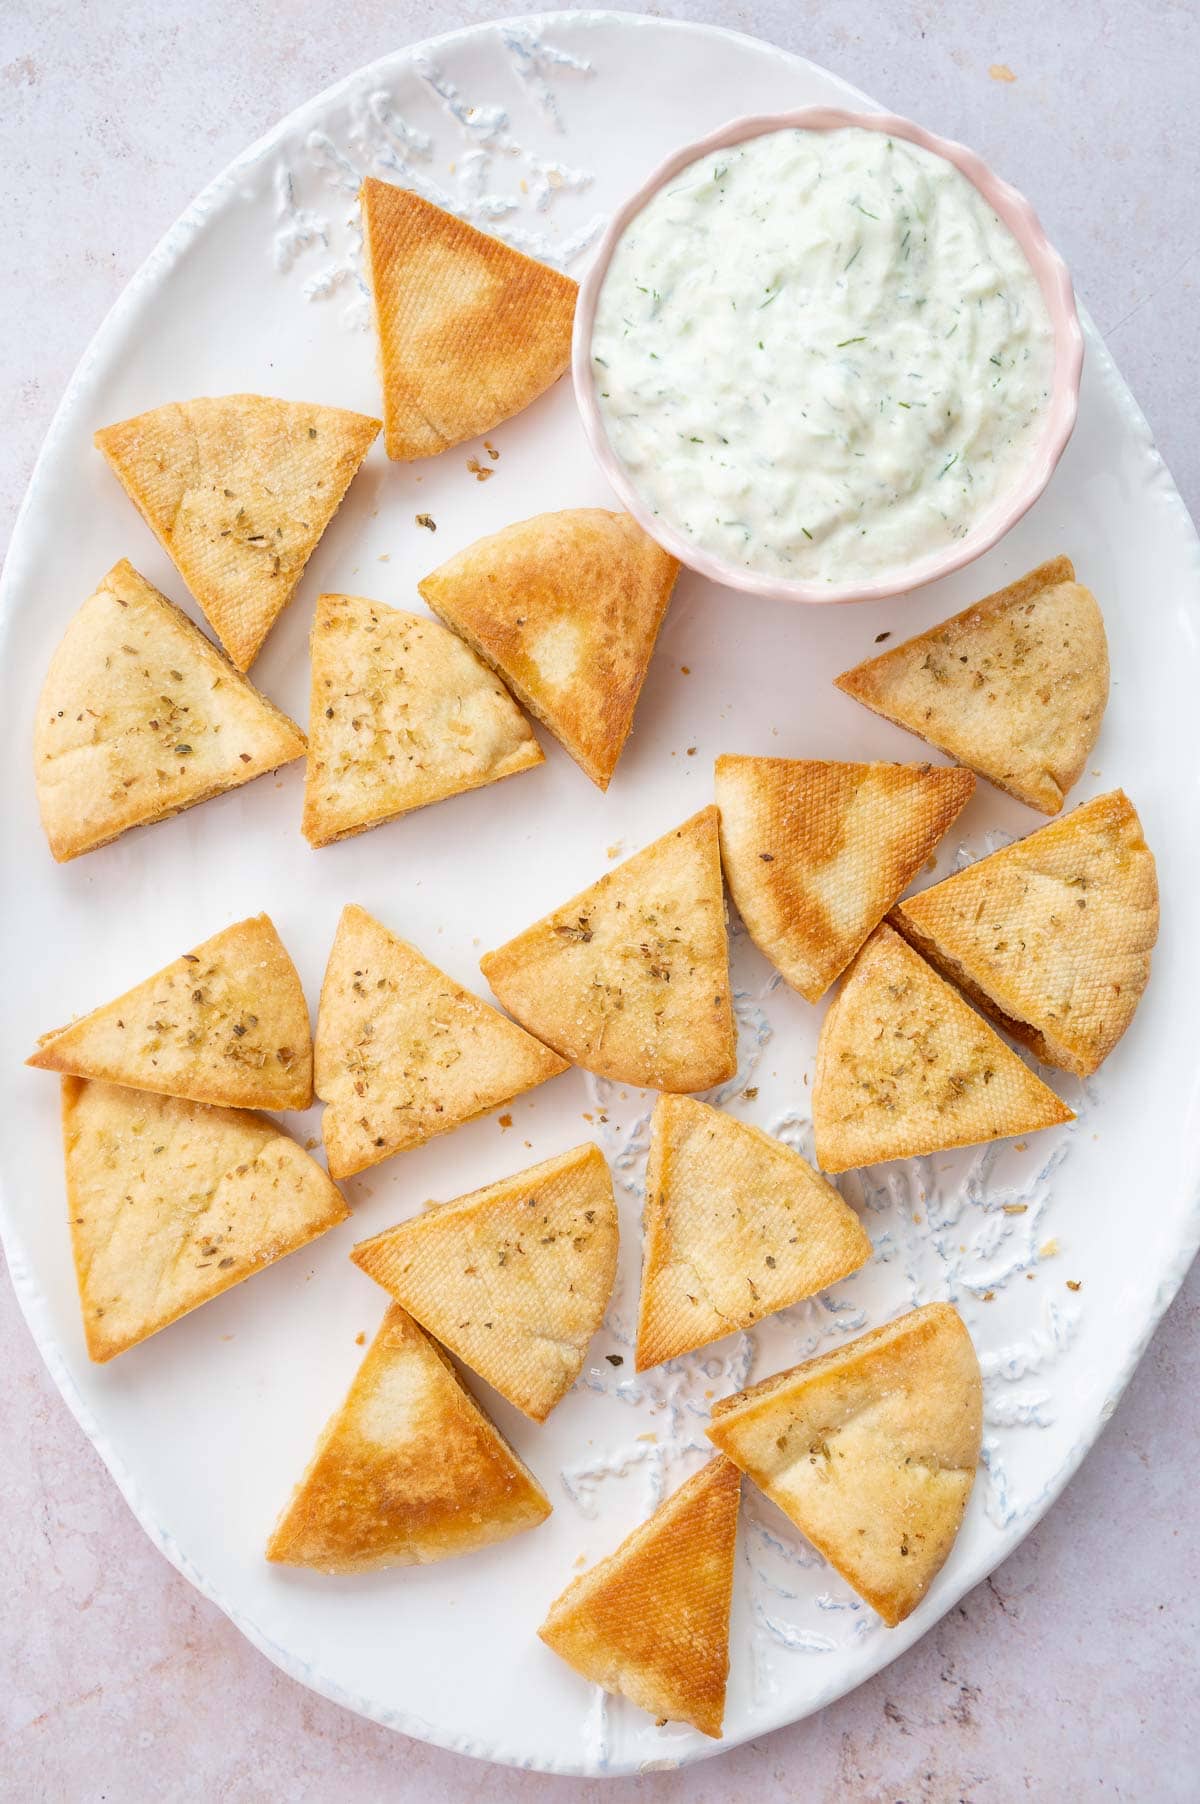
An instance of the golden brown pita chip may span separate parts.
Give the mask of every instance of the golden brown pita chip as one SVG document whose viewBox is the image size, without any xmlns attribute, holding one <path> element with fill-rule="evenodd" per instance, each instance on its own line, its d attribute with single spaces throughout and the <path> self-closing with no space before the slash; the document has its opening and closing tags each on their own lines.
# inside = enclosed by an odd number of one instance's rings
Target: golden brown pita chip
<svg viewBox="0 0 1200 1804">
<path fill-rule="evenodd" d="M 538 1525 L 552 1510 L 539 1484 L 462 1384 L 444 1352 L 397 1306 L 392 1304 L 342 1404 L 325 1427 L 310 1465 L 277 1523 L 267 1547 L 267 1560 L 341 1573 L 429 1563 L 470 1552 Z"/>
<path fill-rule="evenodd" d="M 509 1401 L 534 1419 L 542 1422 L 576 1380 L 589 1342 L 601 1325 L 616 1271 L 618 1220 L 609 1168 L 596 1145 L 588 1143 L 403 1223 L 355 1246 L 350 1257 L 432 1334 Z"/>
<path fill-rule="evenodd" d="M 974 790 L 974 775 L 959 767 L 794 760 L 725 755 L 715 762 L 723 865 L 730 892 L 754 943 L 805 999 L 816 1003 L 917 873 Z"/>
<path fill-rule="evenodd" d="M 349 1210 L 325 1172 L 271 1120 L 250 1112 L 212 1107 L 73 1076 L 62 1079 L 64 1146 L 69 1217 L 88 1353 L 95 1362 L 105 1362 L 345 1219 Z"/>
<path fill-rule="evenodd" d="M 272 625 L 292 597 L 307 564 L 379 430 L 380 421 L 336 408 L 240 394 L 169 404 L 96 432 L 95 439 L 130 497 L 165 548 L 239 671 L 250 667 Z"/>
<path fill-rule="evenodd" d="M 976 1005 L 1046 1062 L 1085 1078 L 1097 1069 L 1128 1028 L 1147 983 L 1159 919 L 1156 867 L 1134 807 L 1120 790 L 1085 803 L 1062 819 L 991 855 L 903 903 L 892 912 L 891 922 L 938 970 L 958 984 Z"/>
<path fill-rule="evenodd" d="M 615 1081 L 672 1091 L 698 1091 L 727 1080 L 736 1071 L 736 1034 L 730 994 L 727 944 L 715 807 L 708 807 L 631 858 L 562 907 L 481 960 L 481 968 L 505 1008 L 530 1031 L 574 1063 Z"/>
<path fill-rule="evenodd" d="M 38 704 L 34 741 L 35 774 L 42 821 L 55 859 L 63 862 L 102 846 L 130 828 L 162 820 L 303 755 L 306 742 L 300 730 L 242 677 L 188 618 L 124 561 L 117 564 L 72 620 L 51 661 Z"/>
<path fill-rule="evenodd" d="M 553 1605 L 538 1633 L 540 1638 L 584 1677 L 611 1693 L 620 1693 L 661 1721 L 685 1721 L 713 1739 L 721 1736 L 729 1661 L 729 1623 L 740 1487 L 738 1468 L 718 1455 L 676 1491 L 608 1557 L 574 1580 Z"/>
<path fill-rule="evenodd" d="M 367 261 L 374 298 L 388 457 L 402 461 L 426 457 L 488 431 L 530 404 L 568 368 L 577 286 L 570 278 L 529 258 L 407 190 L 368 177 L 360 192 Z"/>
<path fill-rule="evenodd" d="M 606 790 L 629 733 L 635 709 L 678 569 L 678 562 L 655 543 L 630 516 L 599 509 L 573 509 L 519 522 L 466 548 L 418 584 L 426 603 L 498 671 L 520 701 L 561 743 L 594 783 Z"/>
<path fill-rule="evenodd" d="M 268 916 L 264 914 L 226 928 L 133 989 L 60 1030 L 44 1036 L 28 1065 L 228 1107 L 303 1110 L 312 1103 L 312 1053 L 308 1011 L 297 971 Z"/>
<path fill-rule="evenodd" d="M 322 987 L 314 1049 L 316 1093 L 326 1104 L 322 1133 L 332 1174 L 342 1178 L 467 1122 L 568 1068 L 561 1058 L 452 979 L 356 905 L 343 909 Z"/>
<path fill-rule="evenodd" d="M 1108 695 L 1109 663 L 1103 618 L 1091 592 L 1075 582 L 1071 561 L 1060 556 L 932 629 L 839 676 L 836 685 L 866 706 L 921 737 L 1035 809 L 1053 815 L 1081 774 L 1098 735 Z"/>
<path fill-rule="evenodd" d="M 828 1287 L 863 1265 L 871 1256 L 871 1243 L 855 1215 L 832 1186 L 793 1150 L 756 1128 L 691 1098 L 663 1095 L 655 1106 L 646 1185 L 644 1260 L 637 1346 L 638 1371 L 705 1345 Z"/>
<path fill-rule="evenodd" d="M 715 1406 L 708 1437 L 782 1509 L 857 1593 L 894 1627 L 919 1605 L 954 1545 L 973 1485 L 982 1435 L 982 1382 L 974 1347 L 959 1314 L 948 1304 L 930 1304 L 845 1345 L 774 1376 Z"/>
<path fill-rule="evenodd" d="M 832 1172 L 1034 1131 L 1075 1119 L 1072 1112 L 1035 1076 L 982 1019 L 889 927 L 881 924 L 863 947 L 826 1015 L 819 1039 L 813 1101 L 817 1163 Z"/>
<path fill-rule="evenodd" d="M 500 682 L 459 638 L 435 621 L 351 595 L 321 595 L 312 632 L 311 703 L 303 830 L 312 845 L 323 846 L 392 819 L 411 810 L 527 770 L 543 762 L 542 753 L 525 718 Z"/>
</svg>

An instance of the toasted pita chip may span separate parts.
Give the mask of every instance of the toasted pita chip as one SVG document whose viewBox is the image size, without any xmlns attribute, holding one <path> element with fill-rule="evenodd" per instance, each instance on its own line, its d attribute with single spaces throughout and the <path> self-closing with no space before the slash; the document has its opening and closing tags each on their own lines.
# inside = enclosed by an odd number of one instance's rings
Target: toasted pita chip
<svg viewBox="0 0 1200 1804">
<path fill-rule="evenodd" d="M 342 1178 L 467 1122 L 567 1069 L 565 1061 L 457 983 L 356 905 L 343 909 L 322 987 L 314 1049 L 316 1093 L 326 1104 L 322 1133 L 332 1174 Z"/>
<path fill-rule="evenodd" d="M 1136 812 L 1123 792 L 1117 791 L 1092 800 L 1026 838 L 983 859 L 898 906 L 890 917 L 892 923 L 939 971 L 960 986 L 976 1005 L 1046 1062 L 1084 1078 L 1095 1071 L 1127 1030 L 1146 986 L 1159 922 L 1156 868 Z"/>
<path fill-rule="evenodd" d="M 708 1437 L 782 1509 L 855 1591 L 893 1628 L 918 1606 L 943 1565 L 957 1537 L 974 1481 L 982 1434 L 982 1385 L 977 1357 L 963 1320 L 949 1304 L 933 1304 L 913 1311 L 849 1344 L 778 1374 L 715 1406 Z"/>
<path fill-rule="evenodd" d="M 711 1738 L 721 1738 L 729 1660 L 729 1625 L 741 1475 L 732 1463 L 718 1456 L 678 1489 L 609 1556 L 575 1580 L 555 1602 L 538 1632 L 541 1639 L 586 1679 L 627 1698 L 659 1719 L 687 1722 Z"/>
<path fill-rule="evenodd" d="M 853 963 L 821 1026 L 813 1095 L 817 1164 L 831 1172 L 1022 1134 L 1073 1120 L 1073 1113 L 1022 1062 L 993 1031 L 889 926 L 878 927 Z"/>
<path fill-rule="evenodd" d="M 756 1128 L 686 1096 L 660 1096 L 654 1110 L 646 1185 L 644 1260 L 637 1346 L 638 1371 L 707 1344 L 820 1291 L 862 1266 L 871 1256 L 871 1243 L 855 1215 L 834 1188 L 793 1150 Z"/>
<path fill-rule="evenodd" d="M 715 762 L 723 866 L 731 895 L 755 944 L 807 1000 L 816 1003 L 917 873 L 973 792 L 975 776 L 960 767 L 792 760 L 725 755 Z"/>
<path fill-rule="evenodd" d="M 374 298 L 379 347 L 387 455 L 394 460 L 425 458 L 483 433 L 525 408 L 565 372 L 569 363 L 577 283 L 526 256 L 405 189 L 367 177 L 360 192 L 367 261 Z"/>
<path fill-rule="evenodd" d="M 71 1076 L 62 1079 L 62 1111 L 68 1209 L 87 1348 L 93 1362 L 107 1361 L 344 1220 L 349 1212 L 339 1192 L 319 1166 L 271 1120 L 245 1111 L 219 1108 Z"/>
<path fill-rule="evenodd" d="M 298 728 L 242 677 L 183 613 L 123 561 L 116 565 L 71 621 L 50 663 L 38 706 L 33 744 L 39 809 L 54 858 L 61 862 L 101 847 L 131 827 L 157 822 L 304 755 L 306 740 Z"/>
<path fill-rule="evenodd" d="M 249 668 L 273 624 L 292 597 L 307 564 L 379 430 L 379 420 L 334 408 L 240 394 L 169 404 L 96 432 L 95 439 L 130 497 L 165 548 L 238 669 Z"/>
<path fill-rule="evenodd" d="M 417 585 L 427 604 L 496 669 L 521 702 L 560 742 L 595 784 L 606 790 L 629 733 L 635 709 L 679 567 L 628 515 L 597 509 L 576 509 L 536 516 L 470 545 Z"/>
<path fill-rule="evenodd" d="M 425 1564 L 471 1552 L 538 1525 L 552 1510 L 540 1485 L 462 1384 L 445 1353 L 397 1306 L 392 1304 L 342 1403 L 325 1427 L 308 1468 L 273 1531 L 266 1550 L 266 1559 L 335 1574 Z"/>
<path fill-rule="evenodd" d="M 698 1091 L 727 1080 L 736 1071 L 736 1034 L 730 994 L 728 955 L 715 808 L 710 806 L 635 855 L 562 907 L 481 960 L 481 968 L 503 1005 L 536 1036 L 576 1064 L 616 1081 L 671 1091 Z"/>
<path fill-rule="evenodd" d="M 618 1219 L 609 1169 L 596 1145 L 588 1143 L 396 1226 L 356 1246 L 350 1257 L 431 1333 L 510 1402 L 537 1421 L 543 1421 L 577 1378 L 588 1344 L 600 1326 L 614 1280 L 618 1245 Z"/>
<path fill-rule="evenodd" d="M 299 976 L 269 917 L 263 914 L 225 929 L 133 989 L 64 1028 L 43 1037 L 28 1065 L 207 1103 L 241 1108 L 306 1109 L 312 1102 L 312 1053 L 308 1012 Z"/>
<path fill-rule="evenodd" d="M 1053 815 L 1081 774 L 1098 735 L 1108 695 L 1109 663 L 1103 618 L 1092 593 L 1075 582 L 1071 561 L 1059 556 L 931 630 L 840 675 L 836 685 L 869 708 L 923 738 L 1033 808 Z"/>
<path fill-rule="evenodd" d="M 501 683 L 460 639 L 435 621 L 351 595 L 321 595 L 312 632 L 311 704 L 303 824 L 304 835 L 315 846 L 323 846 L 395 818 L 414 809 L 527 770 L 543 762 L 543 755 L 525 718 Z"/>
</svg>

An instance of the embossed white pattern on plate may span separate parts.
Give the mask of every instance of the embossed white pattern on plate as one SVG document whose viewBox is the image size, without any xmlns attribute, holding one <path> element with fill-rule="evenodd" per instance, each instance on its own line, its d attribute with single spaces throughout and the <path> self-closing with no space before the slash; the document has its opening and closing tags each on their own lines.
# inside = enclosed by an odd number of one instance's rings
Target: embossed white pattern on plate
<svg viewBox="0 0 1200 1804">
<path fill-rule="evenodd" d="M 478 28 L 385 58 L 297 112 L 207 190 L 161 244 L 98 333 L 58 412 L 23 508 L 4 575 L 3 757 L 14 782 L 4 811 L 2 912 L 11 970 L 0 1033 L 9 1080 L 3 1128 L 4 1236 L 15 1285 L 54 1377 L 149 1533 L 172 1561 L 286 1671 L 347 1706 L 407 1732 L 482 1757 L 574 1773 L 621 1773 L 694 1759 L 820 1708 L 903 1650 L 1010 1550 L 1057 1494 L 1103 1425 L 1198 1244 L 1197 938 L 1187 930 L 1200 872 L 1195 696 L 1200 688 L 1200 549 L 1134 403 L 1090 328 L 1079 427 L 1049 491 L 1013 534 L 970 571 L 908 598 L 799 618 L 793 608 L 726 595 L 685 574 L 661 637 L 629 748 L 605 797 L 549 742 L 543 769 L 314 854 L 300 838 L 297 767 L 57 869 L 36 825 L 29 743 L 36 688 L 63 625 L 113 560 L 124 555 L 184 605 L 182 584 L 89 445 L 94 427 L 167 399 L 246 388 L 376 410 L 377 398 L 353 197 L 362 171 L 393 176 L 558 265 L 578 270 L 608 210 L 672 147 L 740 112 L 864 99 L 832 76 L 749 38 L 636 16 L 579 12 Z M 1136 801 L 1159 859 L 1165 910 L 1154 980 L 1131 1032 L 1093 1083 L 1053 1079 L 1080 1117 L 1070 1131 L 848 1175 L 841 1183 L 877 1247 L 866 1271 L 755 1330 L 639 1377 L 631 1364 L 639 1256 L 638 1215 L 649 1099 L 572 1073 L 495 1115 L 349 1182 L 354 1220 L 105 1368 L 90 1367 L 82 1343 L 64 1212 L 54 1081 L 19 1067 L 37 1034 L 124 987 L 233 918 L 269 909 L 314 999 L 341 903 L 358 900 L 477 990 L 477 957 L 710 798 L 715 753 L 919 758 L 920 745 L 835 692 L 830 679 L 887 633 L 902 637 L 1062 549 L 1106 609 L 1115 682 L 1107 720 L 1079 798 L 1121 784 Z M 958 1546 L 921 1611 L 889 1633 L 769 1504 L 748 1493 L 743 1509 L 725 1742 L 667 1727 L 587 1687 L 535 1639 L 548 1602 L 705 1457 L 704 1423 L 712 1397 L 934 1296 L 956 1300 L 978 1344 L 986 1380 L 985 1462 Z M 548 1524 L 499 1548 L 433 1568 L 343 1580 L 267 1568 L 264 1538 L 382 1312 L 383 1296 L 344 1256 L 352 1242 L 421 1207 L 543 1158 L 591 1133 L 613 1159 L 623 1219 L 622 1268 L 608 1317 L 575 1390 L 541 1429 L 477 1386 L 556 1503 Z M 312 602 L 327 587 L 418 608 L 415 578 L 477 535 L 544 508 L 608 503 L 563 384 L 490 438 L 422 466 L 389 466 L 376 447 L 252 674 L 270 696 L 303 720 Z M 787 990 L 735 926 L 741 1070 L 718 1100 L 808 1151 L 810 1071 L 820 1014 Z M 939 860 L 941 871 L 1041 822 L 983 783 Z"/>
</svg>

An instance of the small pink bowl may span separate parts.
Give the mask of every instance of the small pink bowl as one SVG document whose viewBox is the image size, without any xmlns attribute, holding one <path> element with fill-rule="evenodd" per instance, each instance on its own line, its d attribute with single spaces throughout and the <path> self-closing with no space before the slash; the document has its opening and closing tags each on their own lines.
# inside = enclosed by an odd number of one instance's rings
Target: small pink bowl
<svg viewBox="0 0 1200 1804">
<path fill-rule="evenodd" d="M 787 113 L 735 119 L 708 136 L 673 153 L 613 216 L 581 285 L 575 316 L 572 355 L 573 385 L 584 429 L 597 461 L 625 508 L 659 544 L 688 566 L 716 583 L 751 594 L 806 603 L 838 603 L 880 599 L 909 591 L 965 566 L 997 543 L 1042 494 L 1072 433 L 1077 414 L 1083 343 L 1068 268 L 1047 239 L 1028 200 L 991 172 L 974 152 L 898 116 L 882 113 L 859 114 L 828 107 L 810 107 Z M 789 129 L 828 130 L 854 126 L 906 139 L 952 163 L 968 178 L 1011 231 L 1037 279 L 1052 324 L 1055 348 L 1052 390 L 1042 434 L 1019 482 L 959 542 L 874 580 L 838 585 L 760 575 L 699 550 L 649 508 L 611 448 L 598 404 L 591 360 L 591 342 L 597 303 L 615 247 L 629 223 L 666 181 L 705 155 L 757 136 Z"/>
</svg>

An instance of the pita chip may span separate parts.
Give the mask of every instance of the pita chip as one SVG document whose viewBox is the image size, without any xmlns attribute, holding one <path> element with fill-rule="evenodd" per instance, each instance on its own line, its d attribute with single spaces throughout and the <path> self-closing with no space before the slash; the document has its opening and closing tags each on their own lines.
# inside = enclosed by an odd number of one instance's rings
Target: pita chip
<svg viewBox="0 0 1200 1804">
<path fill-rule="evenodd" d="M 888 925 L 879 926 L 858 955 L 823 1021 L 818 1047 L 813 1102 L 817 1163 L 831 1172 L 1022 1134 L 1074 1120 L 1073 1113 L 1037 1078 L 972 1008 Z"/>
<path fill-rule="evenodd" d="M 242 677 L 187 617 L 124 561 L 117 563 L 72 620 L 51 661 L 38 704 L 33 744 L 39 809 L 54 858 L 61 862 L 101 847 L 131 827 L 157 822 L 304 755 L 306 741 L 300 730 Z"/>
<path fill-rule="evenodd" d="M 37 1068 L 86 1077 L 206 1103 L 240 1108 L 307 1109 L 312 1102 L 312 1054 L 308 1012 L 299 976 L 269 917 L 264 914 L 228 927 L 131 990 L 57 1032 L 45 1036 L 27 1063 Z"/>
<path fill-rule="evenodd" d="M 699 1091 L 727 1080 L 736 1071 L 736 1034 L 730 992 L 724 900 L 720 869 L 716 808 L 709 807 L 633 856 L 569 902 L 481 960 L 481 968 L 505 1008 L 532 1033 L 574 1063 L 614 1081 L 671 1091 Z"/>
<path fill-rule="evenodd" d="M 501 683 L 459 638 L 435 621 L 351 595 L 322 595 L 318 601 L 312 636 L 311 704 L 303 822 L 304 836 L 315 846 L 323 846 L 392 819 L 411 810 L 527 770 L 543 762 L 542 753 L 525 718 Z"/>
<path fill-rule="evenodd" d="M 328 1105 L 323 1118 L 323 1135 L 331 1174 L 345 1177 L 482 1115 L 567 1068 L 565 1061 L 456 982 L 355 904 L 343 910 L 322 987 L 314 1049 L 316 1093 Z"/>
<path fill-rule="evenodd" d="M 638 1371 L 705 1345 L 830 1286 L 862 1266 L 871 1256 L 871 1243 L 857 1217 L 834 1188 L 797 1153 L 759 1129 L 689 1097 L 660 1095 L 652 1119 L 644 1220 L 644 1259 L 637 1345 Z"/>
<path fill-rule="evenodd" d="M 560 742 L 594 783 L 606 790 L 629 734 L 636 706 L 678 570 L 678 562 L 655 543 L 629 515 L 598 509 L 576 509 L 546 514 L 513 525 L 466 548 L 418 584 L 426 603 L 501 675 L 518 699 Z"/>
<path fill-rule="evenodd" d="M 723 865 L 730 892 L 755 945 L 808 1001 L 816 1003 L 919 871 L 974 791 L 975 777 L 962 767 L 793 760 L 725 755 L 715 762 Z"/>
<path fill-rule="evenodd" d="M 1098 735 L 1108 695 L 1109 663 L 1103 617 L 1092 593 L 1075 581 L 1071 560 L 1059 556 L 948 620 L 838 677 L 836 685 L 856 700 L 947 753 L 1031 807 L 1047 814 L 1055 814 L 1083 771 Z"/>
<path fill-rule="evenodd" d="M 171 558 L 239 671 L 248 669 L 271 627 L 292 597 L 307 564 L 379 430 L 380 421 L 341 409 L 243 394 L 168 404 L 96 432 L 95 441 L 134 503 Z"/>
<path fill-rule="evenodd" d="M 741 1475 L 733 1464 L 718 1455 L 677 1490 L 608 1557 L 577 1578 L 555 1602 L 538 1632 L 541 1639 L 586 1679 L 627 1698 L 660 1721 L 684 1721 L 714 1739 L 721 1736 L 729 1661 L 729 1625 Z"/>
<path fill-rule="evenodd" d="M 616 1271 L 618 1220 L 609 1168 L 596 1145 L 588 1143 L 392 1228 L 354 1247 L 351 1257 L 441 1343 L 524 1413 L 542 1422 L 576 1380 L 589 1342 L 601 1325 Z"/>
<path fill-rule="evenodd" d="M 1045 1062 L 1084 1078 L 1096 1071 L 1129 1026 L 1148 981 L 1159 916 L 1155 860 L 1145 841 L 1138 815 L 1123 792 L 1115 791 L 1086 803 L 1027 837 L 986 857 L 895 908 L 892 923 L 937 970 L 955 982 L 977 1006 Z"/>
<path fill-rule="evenodd" d="M 464 1387 L 447 1356 L 398 1306 L 392 1304 L 342 1403 L 325 1427 L 311 1462 L 268 1541 L 267 1560 L 338 1574 L 428 1563 L 468 1553 L 538 1525 L 552 1510 L 540 1485 Z"/>
<path fill-rule="evenodd" d="M 365 246 L 377 326 L 387 455 L 395 460 L 429 457 L 485 432 L 524 409 L 564 373 L 569 364 L 577 285 L 573 280 L 517 251 L 408 190 L 368 177 L 360 190 Z"/>
<path fill-rule="evenodd" d="M 69 1216 L 86 1342 L 92 1361 L 105 1362 L 344 1220 L 349 1211 L 325 1172 L 273 1122 L 260 1115 L 151 1094 L 70 1075 L 62 1080 L 64 1149 Z"/>
<path fill-rule="evenodd" d="M 927 1305 L 830 1352 L 771 1377 L 714 1407 L 709 1437 L 794 1523 L 859 1595 L 893 1628 L 917 1607 L 945 1562 L 959 1531 L 975 1478 L 982 1435 L 982 1384 L 976 1353 L 962 1319 L 950 1305 Z"/>
</svg>

